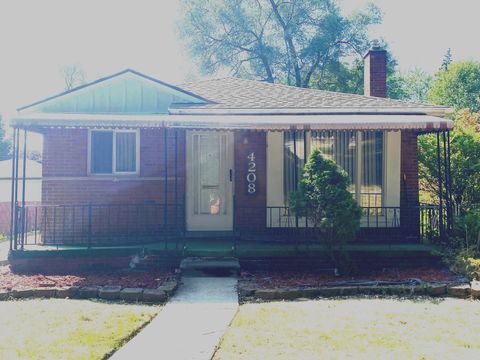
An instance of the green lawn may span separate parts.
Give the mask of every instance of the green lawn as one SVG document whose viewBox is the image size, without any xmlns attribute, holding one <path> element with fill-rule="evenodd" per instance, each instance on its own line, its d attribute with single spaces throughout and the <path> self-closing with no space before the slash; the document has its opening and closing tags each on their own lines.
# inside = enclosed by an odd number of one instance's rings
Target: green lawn
<svg viewBox="0 0 480 360">
<path fill-rule="evenodd" d="M 480 359 L 480 302 L 450 299 L 436 302 L 425 300 L 420 301 L 381 299 L 347 299 L 345 300 L 325 300 L 298 302 L 278 302 L 243 305 L 224 336 L 214 359 L 345 359 Z"/>
<path fill-rule="evenodd" d="M 83 300 L 70 300 L 52 299 L 50 300 L 32 300 L 0 302 L 0 359 L 103 359 L 115 349 L 119 348 L 130 335 L 153 318 L 160 310 L 159 306 L 130 305 L 105 303 Z"/>
</svg>

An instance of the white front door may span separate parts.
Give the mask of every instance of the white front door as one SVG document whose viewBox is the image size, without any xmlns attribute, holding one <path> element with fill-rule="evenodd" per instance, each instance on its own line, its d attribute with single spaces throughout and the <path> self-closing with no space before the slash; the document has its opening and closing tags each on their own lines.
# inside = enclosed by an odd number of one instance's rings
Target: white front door
<svg viewBox="0 0 480 360">
<path fill-rule="evenodd" d="M 189 131 L 187 135 L 187 192 L 186 196 L 187 208 L 187 231 L 228 231 L 233 229 L 233 133 L 216 131 Z"/>
</svg>

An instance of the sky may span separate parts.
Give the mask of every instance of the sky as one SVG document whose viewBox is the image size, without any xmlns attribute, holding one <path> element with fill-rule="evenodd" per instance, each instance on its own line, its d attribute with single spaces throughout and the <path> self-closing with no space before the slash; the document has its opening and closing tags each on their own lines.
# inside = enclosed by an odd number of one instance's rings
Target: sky
<svg viewBox="0 0 480 360">
<path fill-rule="evenodd" d="M 167 82 L 175 84 L 198 77 L 198 72 L 177 34 L 176 28 L 180 14 L 177 0 L 148 1 L 94 0 L 73 1 L 67 0 L 0 0 L 0 114 L 7 118 L 13 114 L 15 108 L 63 91 L 64 85 L 60 69 L 64 66 L 78 65 L 84 69 L 87 82 L 128 68 L 132 68 Z M 447 49 L 451 47 L 454 60 L 471 59 L 480 60 L 480 46 L 476 24 L 480 10 L 480 0 L 372 0 L 383 10 L 383 24 L 372 27 L 370 34 L 372 38 L 383 37 L 387 42 L 402 72 L 418 67 L 433 74 L 438 68 Z M 367 0 L 339 0 L 345 14 L 365 7 Z"/>
</svg>

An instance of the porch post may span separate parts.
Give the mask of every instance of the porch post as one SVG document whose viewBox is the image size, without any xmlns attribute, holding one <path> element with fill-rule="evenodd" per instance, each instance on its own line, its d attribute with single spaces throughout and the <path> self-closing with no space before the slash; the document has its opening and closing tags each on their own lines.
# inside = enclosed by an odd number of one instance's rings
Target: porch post
<svg viewBox="0 0 480 360">
<path fill-rule="evenodd" d="M 174 169 L 174 183 L 174 192 L 175 212 L 174 210 L 175 217 L 174 224 L 175 228 L 174 231 L 176 239 L 175 244 L 176 249 L 178 252 L 178 232 L 177 234 L 178 228 L 178 132 L 176 128 L 174 130 L 174 150 L 175 154 Z"/>
<path fill-rule="evenodd" d="M 442 240 L 444 239 L 444 235 L 443 202 L 443 191 L 442 170 L 440 144 L 440 132 L 436 132 L 437 142 L 437 162 L 438 178 L 439 194 L 438 192 L 439 198 L 439 223 L 440 239 Z"/>
<path fill-rule="evenodd" d="M 297 148 L 297 144 L 296 140 L 297 130 L 295 130 L 291 132 L 293 135 L 293 140 L 294 160 L 294 185 L 295 191 L 298 190 L 298 161 Z M 296 212 L 295 214 L 295 227 L 298 228 L 299 222 L 298 214 Z"/>
<path fill-rule="evenodd" d="M 447 235 L 450 234 L 452 218 L 452 206 L 450 194 L 451 192 L 451 175 L 449 171 L 448 161 L 447 144 L 447 137 L 446 135 L 447 131 L 442 131 L 443 149 L 444 163 L 445 185 L 445 191 L 446 213 L 446 227 Z"/>
<path fill-rule="evenodd" d="M 13 217 L 14 215 L 14 249 L 17 250 L 18 230 L 18 220 L 17 216 L 18 202 L 18 189 L 19 167 L 19 150 L 20 146 L 19 139 L 20 141 L 19 134 L 19 129 L 17 129 L 16 136 L 16 150 L 14 155 L 15 157 L 15 181 L 14 204 L 14 208 L 15 206 Z"/>
<path fill-rule="evenodd" d="M 167 228 L 168 214 L 167 216 L 168 208 L 168 203 L 167 199 L 168 195 L 168 160 L 167 151 L 168 147 L 167 142 L 167 127 L 164 127 L 164 171 L 165 175 L 164 190 L 164 233 L 166 232 Z M 167 242 L 167 237 L 164 238 L 165 244 L 164 242 L 165 249 L 166 251 L 168 247 Z"/>
<path fill-rule="evenodd" d="M 447 133 L 447 146 L 448 162 L 447 160 L 448 167 L 447 171 L 448 171 L 450 181 L 449 182 L 449 198 L 452 209 L 452 217 L 455 213 L 455 206 L 453 197 L 452 192 L 452 187 L 451 166 L 451 157 L 450 136 L 450 130 L 448 130 Z M 451 227 L 453 227 L 453 223 L 452 222 Z"/>
<path fill-rule="evenodd" d="M 13 248 L 14 242 L 13 243 L 15 229 L 14 228 L 15 224 L 14 217 L 14 213 L 16 209 L 15 198 L 14 193 L 15 195 L 15 176 L 16 156 L 15 158 L 16 150 L 16 135 L 17 129 L 13 127 L 13 132 L 12 161 L 11 184 L 11 207 L 10 218 L 11 216 L 10 223 L 10 250 L 14 249 Z"/>
<path fill-rule="evenodd" d="M 26 158 L 27 146 L 27 131 L 25 127 L 24 129 L 24 136 L 23 157 L 23 168 L 22 189 L 22 242 L 21 247 L 22 251 L 24 249 L 24 245 L 26 234 L 26 217 L 27 215 L 25 207 L 25 201 L 26 179 L 26 162 L 27 156 Z"/>
</svg>

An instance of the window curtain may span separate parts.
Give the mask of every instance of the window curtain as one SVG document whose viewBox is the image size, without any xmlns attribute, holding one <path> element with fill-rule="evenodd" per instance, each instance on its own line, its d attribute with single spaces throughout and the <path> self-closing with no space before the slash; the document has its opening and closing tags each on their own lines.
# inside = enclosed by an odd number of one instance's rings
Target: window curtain
<svg viewBox="0 0 480 360">
<path fill-rule="evenodd" d="M 112 166 L 113 134 L 112 132 L 100 131 L 92 131 L 91 136 L 91 173 L 98 174 L 107 174 L 112 173 Z"/>
<path fill-rule="evenodd" d="M 357 133 L 353 131 L 312 131 L 311 136 L 311 149 L 319 149 L 323 156 L 328 159 L 332 160 L 344 170 L 347 172 L 350 180 L 350 184 L 349 191 L 355 196 L 357 173 Z"/>
<path fill-rule="evenodd" d="M 363 132 L 362 151 L 362 164 L 361 199 L 361 206 L 368 207 L 378 207 L 382 206 L 383 172 L 384 137 L 382 132 Z"/>
<path fill-rule="evenodd" d="M 304 131 L 292 131 L 290 132 L 284 132 L 284 198 L 287 203 L 291 193 L 297 189 L 297 185 L 301 177 L 303 168 L 305 164 L 304 150 L 305 152 Z"/>
<path fill-rule="evenodd" d="M 116 135 L 116 172 L 136 172 L 136 133 L 122 132 L 118 132 Z"/>
</svg>

